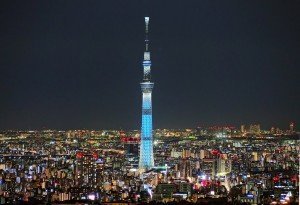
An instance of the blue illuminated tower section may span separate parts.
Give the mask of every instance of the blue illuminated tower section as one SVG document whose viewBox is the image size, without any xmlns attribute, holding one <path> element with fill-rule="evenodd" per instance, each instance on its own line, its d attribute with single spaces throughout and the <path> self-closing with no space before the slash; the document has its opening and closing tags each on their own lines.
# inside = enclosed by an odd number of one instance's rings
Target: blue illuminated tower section
<svg viewBox="0 0 300 205">
<path fill-rule="evenodd" d="M 141 83 L 142 97 L 142 115 L 141 138 L 140 148 L 139 165 L 139 170 L 148 170 L 154 166 L 153 148 L 152 125 L 152 91 L 154 84 L 151 80 L 151 64 L 149 46 L 148 31 L 149 21 L 149 17 L 145 17 L 145 48 L 143 64 L 143 82 Z"/>
</svg>

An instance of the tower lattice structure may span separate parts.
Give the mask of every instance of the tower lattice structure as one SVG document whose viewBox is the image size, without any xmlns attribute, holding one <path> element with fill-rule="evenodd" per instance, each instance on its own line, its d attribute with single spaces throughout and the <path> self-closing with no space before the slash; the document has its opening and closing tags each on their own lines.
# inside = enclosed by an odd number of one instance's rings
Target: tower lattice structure
<svg viewBox="0 0 300 205">
<path fill-rule="evenodd" d="M 140 83 L 142 92 L 142 114 L 141 137 L 140 147 L 139 166 L 140 170 L 146 170 L 151 169 L 154 165 L 153 147 L 152 122 L 152 90 L 155 84 L 151 80 L 151 63 L 149 47 L 148 31 L 149 23 L 149 17 L 145 17 L 145 48 L 143 64 L 143 81 L 144 82 Z"/>
</svg>

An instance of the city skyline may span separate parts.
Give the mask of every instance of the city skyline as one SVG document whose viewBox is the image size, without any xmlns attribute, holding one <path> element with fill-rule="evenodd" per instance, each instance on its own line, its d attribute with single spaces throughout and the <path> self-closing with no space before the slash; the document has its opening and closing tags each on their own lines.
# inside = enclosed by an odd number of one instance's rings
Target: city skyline
<svg viewBox="0 0 300 205">
<path fill-rule="evenodd" d="M 263 128 L 278 127 L 288 129 L 289 122 L 299 123 L 299 83 L 297 79 L 299 63 L 297 56 L 300 47 L 297 10 L 300 6 L 296 1 L 282 2 L 273 0 L 271 5 L 260 1 L 253 1 L 248 4 L 233 1 L 213 3 L 209 1 L 191 3 L 174 1 L 148 3 L 148 12 L 155 27 L 151 31 L 154 66 L 153 74 L 156 85 L 153 114 L 155 117 L 154 128 L 175 128 L 196 127 L 200 125 L 235 125 L 260 123 Z M 25 2 L 14 3 L 2 1 L 1 6 L 1 33 L 0 90 L 2 94 L 0 105 L 0 129 L 83 129 L 139 129 L 141 100 L 138 86 L 141 73 L 141 57 L 144 37 L 140 31 L 143 26 L 141 20 L 145 15 L 145 2 L 127 4 L 123 2 L 113 3 L 91 2 L 84 4 L 77 0 L 70 4 L 66 2 L 37 2 L 33 5 Z"/>
</svg>

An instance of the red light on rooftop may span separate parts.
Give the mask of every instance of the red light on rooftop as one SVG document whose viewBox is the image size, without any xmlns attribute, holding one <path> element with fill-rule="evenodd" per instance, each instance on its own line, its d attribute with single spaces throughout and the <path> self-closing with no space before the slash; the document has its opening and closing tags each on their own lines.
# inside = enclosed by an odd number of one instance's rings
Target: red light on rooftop
<svg viewBox="0 0 300 205">
<path fill-rule="evenodd" d="M 280 181 L 279 180 L 279 178 L 280 177 L 277 176 L 273 177 L 273 181 L 276 182 Z"/>
<path fill-rule="evenodd" d="M 140 140 L 140 138 L 129 136 L 123 136 L 125 137 L 121 137 L 121 142 L 139 142 Z"/>
<path fill-rule="evenodd" d="M 294 181 L 298 181 L 298 177 L 299 176 L 295 175 L 291 177 L 291 180 Z"/>
<path fill-rule="evenodd" d="M 201 185 L 205 187 L 207 186 L 207 181 L 206 180 L 202 180 Z"/>
<path fill-rule="evenodd" d="M 194 190 L 199 190 L 199 187 L 195 184 L 193 187 Z"/>
<path fill-rule="evenodd" d="M 81 158 L 85 155 L 81 152 L 77 152 L 76 157 L 77 158 Z"/>
<path fill-rule="evenodd" d="M 95 151 L 92 155 L 94 159 L 98 159 L 98 155 Z"/>
<path fill-rule="evenodd" d="M 212 154 L 216 156 L 216 155 L 220 155 L 220 152 L 217 150 L 212 150 L 211 153 Z"/>
</svg>

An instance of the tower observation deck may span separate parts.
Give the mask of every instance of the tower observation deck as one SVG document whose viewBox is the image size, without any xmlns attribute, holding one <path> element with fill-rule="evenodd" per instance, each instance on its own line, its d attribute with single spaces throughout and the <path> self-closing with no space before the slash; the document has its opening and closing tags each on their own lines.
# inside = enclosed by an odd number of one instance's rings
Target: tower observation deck
<svg viewBox="0 0 300 205">
<path fill-rule="evenodd" d="M 142 62 L 143 68 L 143 80 L 141 84 L 140 82 L 142 93 L 142 114 L 141 137 L 140 147 L 139 164 L 139 170 L 146 170 L 151 169 L 154 165 L 153 146 L 152 123 L 152 90 L 155 84 L 151 80 L 151 63 L 149 47 L 148 30 L 149 32 L 149 17 L 145 17 L 145 49 L 143 63 Z"/>
</svg>

